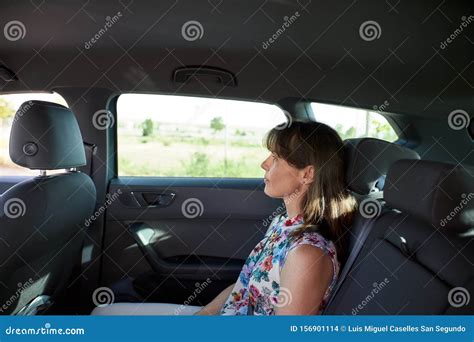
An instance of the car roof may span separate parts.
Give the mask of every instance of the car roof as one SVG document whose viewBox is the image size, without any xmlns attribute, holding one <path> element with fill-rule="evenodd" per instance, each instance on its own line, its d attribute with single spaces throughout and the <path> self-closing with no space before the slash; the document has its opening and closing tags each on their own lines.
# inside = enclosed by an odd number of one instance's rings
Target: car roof
<svg viewBox="0 0 474 342">
<path fill-rule="evenodd" d="M 302 0 L 294 1 L 163 1 L 157 2 L 115 1 L 69 1 L 67 5 L 60 1 L 50 1 L 37 4 L 26 0 L 0 4 L 5 26 L 12 21 L 19 21 L 25 27 L 19 40 L 0 39 L 0 64 L 14 72 L 20 80 L 5 83 L 0 92 L 51 91 L 60 87 L 92 87 L 113 89 L 119 92 L 147 92 L 242 99 L 274 103 L 289 97 L 370 109 L 388 103 L 390 112 L 434 118 L 444 118 L 455 109 L 472 107 L 474 70 L 472 58 L 474 47 L 465 27 L 472 21 L 470 1 L 379 2 Z M 174 69 L 189 65 L 204 65 L 223 69 L 236 76 L 237 87 L 199 80 L 185 84 L 173 81 Z M 185 37 L 185 30 L 193 24 L 198 37 Z"/>
</svg>

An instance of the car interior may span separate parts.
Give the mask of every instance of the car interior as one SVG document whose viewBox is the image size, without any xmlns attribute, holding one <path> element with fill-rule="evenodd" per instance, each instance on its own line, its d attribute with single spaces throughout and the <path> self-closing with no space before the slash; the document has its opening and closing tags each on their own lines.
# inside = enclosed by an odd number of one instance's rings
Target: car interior
<svg viewBox="0 0 474 342">
<path fill-rule="evenodd" d="M 474 315 L 474 218 L 474 28 L 471 0 L 409 2 L 340 0 L 179 1 L 141 2 L 132 0 L 74 1 L 5 1 L 0 4 L 0 17 L 4 35 L 0 37 L 0 280 L 0 315 L 101 315 L 95 308 L 114 303 L 166 303 L 204 306 L 236 280 L 250 251 L 264 237 L 270 215 L 284 212 L 284 201 L 266 196 L 261 165 L 266 152 L 261 145 L 263 133 L 277 124 L 290 125 L 295 121 L 321 121 L 333 126 L 344 140 L 347 187 L 358 201 L 357 215 L 348 232 L 349 247 L 336 288 L 323 315 Z M 350 123 L 361 113 L 361 126 Z"/>
</svg>

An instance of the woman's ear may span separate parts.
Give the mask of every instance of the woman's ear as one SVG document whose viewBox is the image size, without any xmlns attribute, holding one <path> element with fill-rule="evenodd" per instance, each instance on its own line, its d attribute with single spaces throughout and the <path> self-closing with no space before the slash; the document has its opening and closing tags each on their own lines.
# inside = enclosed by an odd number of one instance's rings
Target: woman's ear
<svg viewBox="0 0 474 342">
<path fill-rule="evenodd" d="M 313 182 L 314 180 L 315 175 L 315 171 L 314 166 L 310 165 L 307 165 L 303 170 L 302 184 L 309 184 Z"/>
</svg>

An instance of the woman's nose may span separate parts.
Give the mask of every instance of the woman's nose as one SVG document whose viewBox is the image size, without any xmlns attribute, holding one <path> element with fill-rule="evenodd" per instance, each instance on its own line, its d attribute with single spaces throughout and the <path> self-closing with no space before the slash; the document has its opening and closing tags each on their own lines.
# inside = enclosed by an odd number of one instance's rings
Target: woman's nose
<svg viewBox="0 0 474 342">
<path fill-rule="evenodd" d="M 266 162 L 268 161 L 268 156 L 261 164 L 261 168 L 265 170 L 266 172 L 267 168 Z"/>
</svg>

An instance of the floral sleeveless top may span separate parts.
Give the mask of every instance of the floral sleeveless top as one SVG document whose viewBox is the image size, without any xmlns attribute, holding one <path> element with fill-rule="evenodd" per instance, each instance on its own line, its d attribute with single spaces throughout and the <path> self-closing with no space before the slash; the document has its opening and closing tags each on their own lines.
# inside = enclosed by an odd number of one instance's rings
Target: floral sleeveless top
<svg viewBox="0 0 474 342">
<path fill-rule="evenodd" d="M 280 274 L 289 251 L 298 246 L 304 244 L 312 245 L 321 249 L 331 258 L 333 266 L 333 277 L 320 305 L 318 315 L 325 308 L 331 292 L 335 285 L 338 277 L 340 265 L 338 261 L 335 247 L 332 241 L 325 239 L 318 231 L 305 232 L 295 239 L 287 239 L 288 233 L 302 225 L 303 221 L 302 214 L 289 220 L 286 214 L 277 217 L 273 220 L 263 239 L 254 248 L 247 259 L 240 273 L 237 281 L 229 297 L 224 304 L 219 314 L 224 315 L 275 315 L 275 307 L 286 305 L 291 298 L 291 294 L 283 288 L 280 290 Z"/>
</svg>

